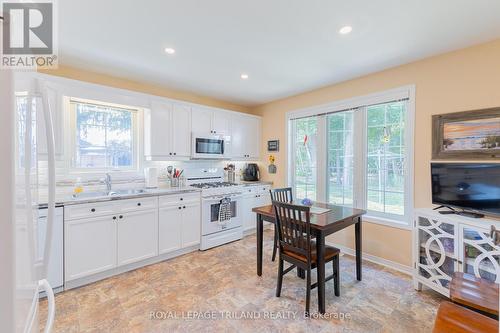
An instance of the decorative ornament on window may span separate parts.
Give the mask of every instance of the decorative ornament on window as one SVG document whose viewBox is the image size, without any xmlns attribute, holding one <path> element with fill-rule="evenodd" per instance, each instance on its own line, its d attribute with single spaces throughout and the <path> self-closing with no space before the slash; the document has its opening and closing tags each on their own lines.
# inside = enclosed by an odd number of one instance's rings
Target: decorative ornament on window
<svg viewBox="0 0 500 333">
<path fill-rule="evenodd" d="M 388 127 L 384 127 L 383 134 L 382 139 L 381 137 L 381 142 L 384 144 L 386 144 L 390 142 L 390 131 L 386 128 Z"/>
</svg>

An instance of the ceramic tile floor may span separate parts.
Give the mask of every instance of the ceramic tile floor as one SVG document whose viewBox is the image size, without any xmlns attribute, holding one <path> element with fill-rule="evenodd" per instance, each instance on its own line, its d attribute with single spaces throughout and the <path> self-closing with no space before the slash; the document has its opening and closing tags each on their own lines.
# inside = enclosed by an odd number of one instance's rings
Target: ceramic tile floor
<svg viewBox="0 0 500 333">
<path fill-rule="evenodd" d="M 268 332 L 431 332 L 438 305 L 445 298 L 429 290 L 420 292 L 414 291 L 410 276 L 367 262 L 363 261 L 363 282 L 355 281 L 355 258 L 345 255 L 341 257 L 341 297 L 334 297 L 332 280 L 327 283 L 326 293 L 327 315 L 322 318 L 305 319 L 302 314 L 305 306 L 305 281 L 300 279 L 292 272 L 285 276 L 281 298 L 275 297 L 277 264 L 271 262 L 273 232 L 268 229 L 265 233 L 264 264 L 263 277 L 256 276 L 256 235 L 248 236 L 240 241 L 202 252 L 196 252 L 126 273 L 56 295 L 57 312 L 53 332 Z M 317 292 L 314 288 L 311 299 L 312 317 L 317 316 Z M 40 307 L 40 318 L 46 318 L 47 305 L 44 299 Z"/>
</svg>

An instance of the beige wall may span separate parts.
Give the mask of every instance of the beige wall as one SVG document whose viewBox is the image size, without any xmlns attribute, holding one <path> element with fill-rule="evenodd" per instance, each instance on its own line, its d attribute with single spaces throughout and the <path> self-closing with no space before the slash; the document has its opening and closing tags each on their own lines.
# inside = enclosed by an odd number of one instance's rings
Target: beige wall
<svg viewBox="0 0 500 333">
<path fill-rule="evenodd" d="M 276 156 L 277 173 L 273 175 L 267 174 L 267 168 L 262 168 L 263 179 L 274 181 L 276 186 L 285 185 L 286 161 L 285 114 L 288 111 L 386 90 L 410 84 L 416 84 L 415 163 L 415 174 L 414 203 L 415 207 L 427 207 L 431 206 L 429 172 L 429 165 L 431 158 L 431 115 L 500 106 L 500 39 L 492 42 L 426 59 L 320 89 L 263 105 L 255 109 L 254 113 L 263 116 L 263 149 L 265 153 L 267 139 L 280 139 L 280 151 Z M 411 231 L 393 228 L 366 222 L 364 230 L 363 250 L 370 254 L 405 265 L 411 266 Z M 353 230 L 346 230 L 333 237 L 334 242 L 353 248 Z"/>
<path fill-rule="evenodd" d="M 107 75 L 61 65 L 57 70 L 40 70 L 40 72 L 51 75 L 63 77 L 107 86 L 139 92 L 189 102 L 241 112 L 252 113 L 250 108 L 203 96 L 176 90 L 157 85 L 150 84 Z"/>
<path fill-rule="evenodd" d="M 154 85 L 87 71 L 61 65 L 58 70 L 47 70 L 43 73 L 119 88 L 238 111 L 252 113 L 263 116 L 262 150 L 266 153 L 266 141 L 272 139 L 280 139 L 280 152 L 275 154 L 278 173 L 273 175 L 267 174 L 267 160 L 268 154 L 264 155 L 264 162 L 261 169 L 263 179 L 273 181 L 276 186 L 285 186 L 286 158 L 285 114 L 288 111 L 382 91 L 410 84 L 416 84 L 415 165 L 415 207 L 430 207 L 429 163 L 431 156 L 431 115 L 500 106 L 500 39 L 492 42 L 427 59 L 341 83 L 263 105 L 252 109 L 207 97 Z M 365 223 L 363 245 L 364 252 L 407 266 L 411 266 L 411 231 L 394 228 L 372 223 Z M 331 240 L 344 246 L 353 247 L 353 229 L 351 228 L 333 236 Z"/>
</svg>

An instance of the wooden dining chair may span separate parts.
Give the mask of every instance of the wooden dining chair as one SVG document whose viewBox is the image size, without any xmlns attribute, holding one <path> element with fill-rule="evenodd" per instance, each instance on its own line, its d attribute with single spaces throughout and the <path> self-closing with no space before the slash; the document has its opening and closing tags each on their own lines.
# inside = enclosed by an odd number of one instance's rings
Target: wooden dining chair
<svg viewBox="0 0 500 333">
<path fill-rule="evenodd" d="M 288 203 L 291 203 L 293 200 L 292 188 L 290 187 L 286 187 L 288 188 L 283 188 L 271 189 L 270 192 L 270 196 L 272 201 L 276 201 Z M 279 247 L 278 242 L 278 237 L 277 228 L 275 225 L 274 231 L 275 229 L 272 259 L 273 263 L 274 262 L 276 258 L 277 251 Z"/>
<path fill-rule="evenodd" d="M 317 267 L 317 260 L 316 243 L 311 238 L 310 207 L 285 203 L 277 201 L 272 201 L 278 233 L 279 245 L 279 263 L 276 296 L 280 298 L 282 286 L 283 276 L 292 270 L 296 267 L 304 270 L 306 274 L 306 315 L 309 316 L 310 304 L 310 297 L 311 289 L 317 288 L 317 283 L 311 284 L 311 270 Z M 325 279 L 326 282 L 334 278 L 334 291 L 336 296 L 340 296 L 339 256 L 340 249 L 325 245 L 325 264 L 332 261 L 333 265 L 333 274 Z M 292 265 L 284 270 L 284 260 Z"/>
</svg>

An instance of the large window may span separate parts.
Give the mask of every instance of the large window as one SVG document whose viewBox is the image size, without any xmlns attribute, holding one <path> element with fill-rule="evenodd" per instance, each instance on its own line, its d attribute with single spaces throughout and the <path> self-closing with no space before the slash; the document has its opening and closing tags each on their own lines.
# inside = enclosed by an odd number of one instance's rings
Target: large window
<svg viewBox="0 0 500 333">
<path fill-rule="evenodd" d="M 295 191 L 295 195 L 299 200 L 306 197 L 313 200 L 365 209 L 373 219 L 386 223 L 409 223 L 412 204 L 412 176 L 411 172 L 412 130 L 407 125 L 412 123 L 413 112 L 409 109 L 410 97 L 409 91 L 406 96 L 395 98 L 393 93 L 383 101 L 384 97 L 377 98 L 380 102 L 352 105 L 345 109 L 345 103 L 339 103 L 339 110 L 330 110 L 323 105 L 317 112 L 306 110 L 307 116 L 298 112 L 295 119 L 289 115 L 291 133 L 289 182 Z"/>
<path fill-rule="evenodd" d="M 317 144 L 317 121 L 315 117 L 294 120 L 292 128 L 293 130 L 294 158 L 296 162 L 295 166 L 294 181 L 294 188 L 296 193 L 296 197 L 301 198 L 309 198 L 316 201 L 316 187 L 317 169 L 316 164 L 317 158 L 316 154 Z"/>
<path fill-rule="evenodd" d="M 397 102 L 393 103 L 388 103 L 367 107 L 366 113 L 367 117 L 367 207 L 370 211 L 401 215 L 404 215 L 405 159 L 405 143 L 404 139 L 405 133 L 406 102 Z"/>
<path fill-rule="evenodd" d="M 327 116 L 328 154 L 328 180 L 327 194 L 328 202 L 341 205 L 353 205 L 353 196 L 354 186 L 353 182 L 354 166 L 354 133 L 353 129 L 354 119 L 354 113 L 350 111 L 331 114 Z"/>
<path fill-rule="evenodd" d="M 136 145 L 135 126 L 136 112 L 130 109 L 111 106 L 103 104 L 71 100 L 71 108 L 74 115 L 75 131 L 75 140 L 74 163 L 74 168 L 129 169 L 134 168 L 136 163 L 135 150 Z"/>
</svg>

